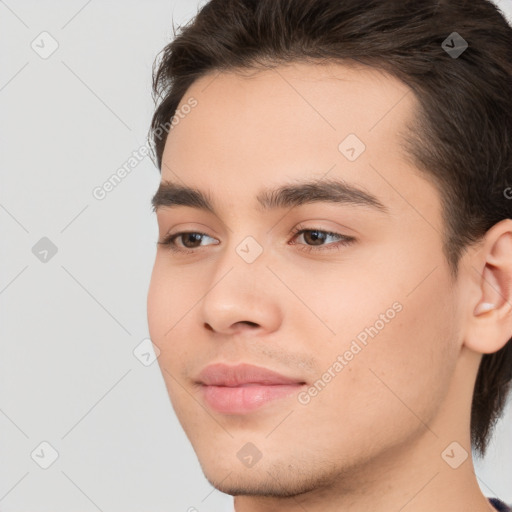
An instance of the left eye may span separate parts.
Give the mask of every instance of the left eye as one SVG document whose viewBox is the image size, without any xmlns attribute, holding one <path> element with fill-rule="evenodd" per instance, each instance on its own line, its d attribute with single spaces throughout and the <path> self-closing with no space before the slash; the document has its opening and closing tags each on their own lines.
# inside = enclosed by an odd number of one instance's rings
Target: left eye
<svg viewBox="0 0 512 512">
<path fill-rule="evenodd" d="M 325 231 L 314 228 L 307 229 L 299 227 L 293 231 L 294 237 L 299 237 L 299 235 L 303 236 L 304 240 L 310 239 L 314 245 L 303 245 L 300 250 L 308 252 L 320 251 L 339 250 L 342 246 L 346 246 L 357 240 L 353 237 L 337 233 Z M 325 241 L 327 237 L 333 237 L 338 239 L 338 242 L 319 246 L 317 242 Z"/>
<path fill-rule="evenodd" d="M 352 243 L 356 240 L 354 237 L 344 235 L 337 233 L 320 230 L 315 228 L 305 229 L 298 228 L 292 231 L 293 238 L 299 238 L 299 235 L 304 235 L 308 234 L 308 236 L 303 237 L 307 244 L 311 242 L 314 245 L 307 245 L 301 244 L 300 250 L 308 252 L 326 250 L 335 250 Z M 214 239 L 206 234 L 201 232 L 179 232 L 179 233 L 167 235 L 162 241 L 158 242 L 158 245 L 167 246 L 174 252 L 190 253 L 197 252 L 196 250 L 203 237 Z M 320 245 L 318 242 L 324 242 L 327 237 L 333 237 L 339 240 L 337 243 L 325 244 Z M 184 246 L 176 245 L 176 240 L 181 240 Z M 290 245 L 297 245 L 295 242 Z M 218 243 L 208 245 L 218 245 Z"/>
</svg>

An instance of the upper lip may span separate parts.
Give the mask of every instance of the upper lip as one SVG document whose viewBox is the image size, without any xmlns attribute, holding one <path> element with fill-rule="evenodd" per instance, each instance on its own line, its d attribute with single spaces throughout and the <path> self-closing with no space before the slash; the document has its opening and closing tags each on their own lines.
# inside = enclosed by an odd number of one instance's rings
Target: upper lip
<svg viewBox="0 0 512 512">
<path fill-rule="evenodd" d="M 205 385 L 222 386 L 236 387 L 245 384 L 278 385 L 305 384 L 300 379 L 290 378 L 271 370 L 265 368 L 244 363 L 233 366 L 219 363 L 212 364 L 204 368 L 197 377 L 198 382 Z"/>
</svg>

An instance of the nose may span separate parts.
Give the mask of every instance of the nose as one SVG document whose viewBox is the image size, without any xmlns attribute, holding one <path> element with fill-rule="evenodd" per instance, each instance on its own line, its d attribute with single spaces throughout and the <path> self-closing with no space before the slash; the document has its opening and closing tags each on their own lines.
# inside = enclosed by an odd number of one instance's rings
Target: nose
<svg viewBox="0 0 512 512">
<path fill-rule="evenodd" d="M 207 329 L 217 333 L 230 334 L 242 331 L 246 332 L 271 331 L 278 329 L 281 321 L 282 312 L 279 300 L 280 295 L 278 291 L 279 281 L 274 278 L 272 273 L 262 261 L 259 265 L 237 262 L 215 280 L 201 303 L 201 314 L 203 318 L 203 324 Z"/>
</svg>

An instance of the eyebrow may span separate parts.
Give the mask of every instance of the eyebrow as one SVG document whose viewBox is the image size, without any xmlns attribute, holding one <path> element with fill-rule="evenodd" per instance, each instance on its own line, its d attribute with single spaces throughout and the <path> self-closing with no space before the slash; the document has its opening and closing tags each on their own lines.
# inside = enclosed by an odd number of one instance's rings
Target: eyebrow
<svg viewBox="0 0 512 512">
<path fill-rule="evenodd" d="M 306 181 L 295 183 L 284 184 L 275 188 L 266 188 L 260 191 L 256 197 L 259 211 L 267 211 L 282 208 L 292 208 L 311 203 L 320 202 L 339 204 L 347 204 L 366 207 L 385 213 L 389 213 L 388 209 L 377 197 L 366 191 L 342 180 L 332 179 L 317 179 L 319 180 Z M 151 201 L 154 213 L 161 208 L 170 208 L 180 206 L 185 206 L 206 211 L 218 216 L 213 202 L 209 194 L 195 188 L 178 184 L 171 181 L 162 181 Z"/>
</svg>

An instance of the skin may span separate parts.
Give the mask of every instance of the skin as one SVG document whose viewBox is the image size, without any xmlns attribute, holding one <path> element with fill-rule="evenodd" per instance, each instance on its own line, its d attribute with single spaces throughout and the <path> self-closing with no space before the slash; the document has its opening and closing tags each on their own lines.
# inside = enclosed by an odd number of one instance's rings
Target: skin
<svg viewBox="0 0 512 512">
<path fill-rule="evenodd" d="M 321 65 L 298 63 L 249 74 L 216 72 L 197 80 L 185 94 L 181 106 L 193 95 L 199 104 L 169 132 L 163 156 L 162 177 L 207 191 L 218 208 L 217 215 L 189 207 L 157 208 L 160 241 L 168 233 L 191 231 L 208 233 L 195 244 L 195 254 L 172 253 L 168 247 L 159 244 L 148 295 L 148 319 L 151 339 L 161 352 L 158 360 L 174 410 L 195 451 L 207 480 L 220 491 L 235 496 L 236 512 L 293 511 L 463 512 L 493 510 L 480 490 L 474 472 L 469 434 L 471 397 L 481 355 L 499 350 L 511 338 L 512 220 L 497 223 L 480 243 L 464 253 L 457 280 L 452 279 L 442 249 L 442 223 L 439 193 L 400 148 L 400 134 L 418 108 L 414 95 L 403 83 L 374 69 L 337 64 Z M 396 303 L 403 307 L 306 406 L 293 394 L 246 415 L 219 414 L 207 408 L 194 381 L 200 370 L 212 362 L 257 364 L 313 385 L 351 345 L 356 337 Z M 260 213 L 255 197 L 262 188 L 312 178 L 341 178 L 372 193 L 390 210 L 388 215 L 367 207 L 318 203 Z M 335 250 L 319 250 L 308 234 L 289 236 L 297 225 L 356 237 L 356 242 Z M 352 163 L 338 149 L 339 143 L 352 132 L 366 144 L 366 150 Z M 234 249 L 249 235 L 263 247 L 263 253 L 250 265 Z M 236 453 L 249 441 L 263 454 L 251 468 L 242 464 Z M 454 470 L 441 455 L 453 442 L 458 443 L 450 460 L 467 459 Z M 483 301 L 497 304 L 494 311 L 475 315 L 475 307 Z M 340 238 L 327 238 L 321 247 L 334 246 Z M 312 247 L 312 253 L 301 252 L 300 247 Z M 183 237 L 175 243 L 185 250 Z"/>
</svg>

